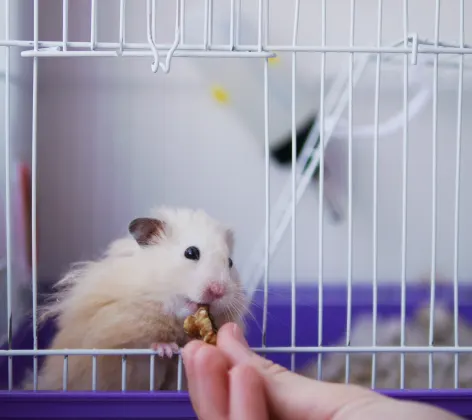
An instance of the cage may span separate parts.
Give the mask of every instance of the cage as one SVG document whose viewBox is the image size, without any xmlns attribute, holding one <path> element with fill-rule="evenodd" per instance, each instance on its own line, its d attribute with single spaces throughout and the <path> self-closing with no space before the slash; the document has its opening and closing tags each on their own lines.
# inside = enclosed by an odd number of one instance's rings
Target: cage
<svg viewBox="0 0 472 420">
<path fill-rule="evenodd" d="M 247 318 L 248 341 L 254 349 L 286 367 L 323 380 L 358 383 L 394 397 L 431 403 L 472 419 L 471 393 L 472 311 L 469 251 L 472 226 L 467 218 L 472 202 L 466 181 L 471 175 L 470 124 L 466 111 L 471 104 L 470 61 L 472 34 L 466 31 L 472 15 L 465 1 L 443 2 L 378 0 L 316 1 L 176 0 L 170 3 L 153 0 L 22 1 L 2 0 L 2 112 L 5 234 L 2 243 L 5 265 L 2 288 L 0 371 L 0 418 L 191 418 L 195 416 L 185 390 L 147 392 L 127 392 L 125 378 L 121 392 L 98 392 L 92 371 L 89 391 L 67 391 L 68 354 L 105 355 L 109 349 L 68 349 L 53 353 L 64 358 L 62 392 L 23 391 L 19 386 L 30 370 L 37 374 L 56 328 L 53 322 L 37 327 L 37 308 L 68 263 L 94 256 L 136 214 L 157 201 L 203 206 L 234 223 L 237 236 L 236 261 L 240 261 L 253 316 Z M 122 356 L 124 373 L 129 350 L 115 352 Z M 149 348 L 133 352 L 154 357 Z"/>
</svg>

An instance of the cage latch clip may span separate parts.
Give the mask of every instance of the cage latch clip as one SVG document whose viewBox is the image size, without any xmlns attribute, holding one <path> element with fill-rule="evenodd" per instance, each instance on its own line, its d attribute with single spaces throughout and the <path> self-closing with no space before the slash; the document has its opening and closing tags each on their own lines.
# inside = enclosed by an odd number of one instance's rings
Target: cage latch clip
<svg viewBox="0 0 472 420">
<path fill-rule="evenodd" d="M 411 63 L 412 65 L 416 65 L 417 64 L 418 46 L 418 35 L 417 33 L 413 33 L 409 35 L 409 39 L 410 39 L 412 44 L 411 59 Z"/>
</svg>

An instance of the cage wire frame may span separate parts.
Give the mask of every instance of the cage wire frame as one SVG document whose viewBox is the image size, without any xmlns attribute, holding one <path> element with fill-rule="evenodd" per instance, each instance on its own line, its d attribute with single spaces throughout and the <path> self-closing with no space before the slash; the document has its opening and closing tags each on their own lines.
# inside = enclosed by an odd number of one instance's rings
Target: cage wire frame
<svg viewBox="0 0 472 420">
<path fill-rule="evenodd" d="M 69 0 L 63 0 L 63 18 L 62 41 L 44 41 L 39 39 L 39 0 L 33 0 L 34 40 L 11 40 L 9 20 L 11 0 L 5 0 L 5 39 L 0 41 L 0 46 L 5 48 L 5 97 L 6 211 L 6 239 L 8 350 L 0 350 L 0 356 L 8 358 L 8 389 L 13 397 L 13 380 L 12 357 L 34 355 L 34 390 L 38 387 L 38 357 L 48 355 L 64 356 L 63 389 L 67 391 L 68 357 L 74 355 L 88 355 L 93 357 L 92 376 L 92 389 L 96 390 L 97 355 L 122 355 L 122 390 L 126 391 L 126 355 L 149 355 L 152 370 L 155 364 L 155 352 L 149 349 L 76 349 L 50 350 L 38 349 L 37 313 L 37 240 L 36 236 L 37 192 L 37 138 L 38 68 L 40 59 L 66 57 L 84 58 L 103 57 L 137 57 L 152 58 L 151 71 L 167 73 L 171 70 L 171 60 L 175 57 L 251 58 L 264 60 L 264 119 L 265 181 L 265 222 L 262 249 L 258 254 L 249 286 L 250 294 L 262 279 L 264 287 L 263 333 L 261 346 L 252 349 L 260 353 L 291 353 L 291 367 L 293 371 L 295 353 L 318 353 L 318 376 L 322 378 L 322 355 L 336 352 L 346 354 L 346 382 L 349 382 L 349 356 L 353 353 L 372 353 L 372 387 L 375 388 L 376 355 L 381 352 L 399 353 L 401 357 L 401 389 L 404 389 L 405 353 L 429 353 L 429 389 L 433 389 L 433 353 L 454 353 L 454 388 L 458 391 L 458 354 L 472 352 L 472 347 L 458 346 L 458 234 L 459 230 L 460 168 L 464 56 L 472 53 L 472 47 L 464 43 L 464 0 L 460 0 L 459 44 L 446 44 L 439 41 L 440 0 L 435 0 L 435 28 L 433 41 L 424 40 L 417 34 L 408 32 L 408 0 L 403 0 L 403 40 L 388 46 L 382 45 L 382 0 L 378 0 L 376 45 L 354 45 L 355 0 L 350 0 L 350 40 L 348 46 L 331 46 L 326 44 L 326 0 L 321 0 L 321 45 L 301 45 L 297 44 L 300 0 L 294 0 L 293 33 L 291 45 L 273 45 L 268 42 L 268 0 L 258 0 L 258 22 L 257 45 L 243 45 L 239 43 L 239 18 L 241 11 L 241 0 L 231 0 L 230 41 L 228 45 L 216 45 L 212 43 L 212 0 L 205 0 L 204 41 L 201 45 L 185 43 L 185 0 L 176 0 L 175 35 L 173 44 L 156 44 L 155 0 L 146 0 L 147 43 L 130 43 L 126 41 L 125 22 L 128 0 L 119 0 L 120 8 L 119 42 L 101 42 L 97 40 L 97 0 L 91 0 L 91 21 L 90 42 L 73 42 L 68 40 Z M 433 56 L 433 174 L 432 178 L 433 204 L 429 346 L 405 346 L 406 241 L 407 225 L 408 99 L 409 64 L 415 65 L 419 54 Z M 379 102 L 381 59 L 387 56 L 402 57 L 403 85 L 402 252 L 401 277 L 401 345 L 397 347 L 377 347 L 377 229 Z M 15 350 L 11 348 L 13 332 L 11 328 L 12 252 L 10 169 L 11 142 L 10 127 L 10 56 L 12 47 L 28 48 L 20 55 L 33 60 L 32 121 L 31 145 L 32 149 L 32 270 L 33 328 L 34 345 L 32 350 Z M 373 194 L 373 253 L 372 282 L 374 327 L 372 346 L 350 347 L 352 300 L 352 197 L 353 90 L 366 64 L 369 59 L 375 59 L 375 106 L 373 142 L 374 146 Z M 438 55 L 451 55 L 451 63 L 458 68 L 458 95 L 457 106 L 454 241 L 454 346 L 435 347 L 433 335 L 436 279 L 435 270 L 436 256 L 437 128 Z M 331 347 L 323 345 L 323 242 L 324 150 L 330 139 L 330 127 L 326 127 L 327 117 L 339 117 L 347 106 L 349 129 L 348 142 L 349 151 L 348 162 L 348 249 L 346 346 Z M 318 270 L 318 346 L 297 347 L 295 333 L 296 319 L 295 306 L 296 284 L 296 207 L 317 167 L 320 171 L 319 205 Z M 276 212 L 270 209 L 268 62 L 278 52 L 290 52 L 292 59 L 292 158 L 290 187 L 286 188 L 279 198 Z M 266 342 L 268 287 L 270 259 L 289 223 L 291 224 L 291 345 L 284 347 L 267 347 Z M 319 121 L 297 162 L 296 155 L 296 57 L 298 52 L 311 52 L 321 54 L 320 102 Z M 349 54 L 347 79 L 341 75 L 326 96 L 326 53 L 345 53 Z M 182 360 L 179 353 L 178 390 L 182 390 Z M 354 54 L 365 54 L 360 60 L 354 60 Z M 154 390 L 153 374 L 151 375 L 150 390 Z M 319 143 L 315 142 L 319 132 Z"/>
</svg>

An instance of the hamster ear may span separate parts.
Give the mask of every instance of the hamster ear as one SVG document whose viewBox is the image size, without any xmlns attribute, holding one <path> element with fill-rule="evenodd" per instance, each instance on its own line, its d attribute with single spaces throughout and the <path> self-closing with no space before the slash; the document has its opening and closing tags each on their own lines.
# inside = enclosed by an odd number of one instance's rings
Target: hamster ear
<svg viewBox="0 0 472 420">
<path fill-rule="evenodd" d="M 163 237 L 165 233 L 164 231 L 165 223 L 157 219 L 149 218 L 137 218 L 130 222 L 128 228 L 129 232 L 134 238 L 139 245 L 143 246 L 155 244 L 159 243 L 159 239 Z"/>
</svg>

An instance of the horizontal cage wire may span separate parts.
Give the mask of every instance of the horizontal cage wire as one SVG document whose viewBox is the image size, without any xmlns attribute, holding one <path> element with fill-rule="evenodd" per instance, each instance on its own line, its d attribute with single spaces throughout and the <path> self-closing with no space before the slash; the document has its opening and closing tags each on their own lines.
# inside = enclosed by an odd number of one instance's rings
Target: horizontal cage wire
<svg viewBox="0 0 472 420">
<path fill-rule="evenodd" d="M 137 173 L 140 187 L 120 174 L 149 171 L 164 192 L 178 187 L 179 195 L 161 194 L 159 200 L 197 203 L 237 221 L 235 251 L 238 267 L 250 307 L 244 318 L 248 343 L 254 351 L 302 375 L 324 381 L 358 384 L 393 396 L 445 404 L 454 412 L 472 417 L 472 407 L 459 406 L 458 400 L 472 401 L 472 317 L 471 260 L 467 258 L 472 226 L 465 215 L 472 202 L 465 185 L 470 172 L 470 123 L 465 114 L 471 103 L 472 32 L 466 30 L 472 15 L 465 0 L 433 3 L 389 0 L 283 1 L 144 0 L 28 1 L 0 0 L 3 89 L 3 225 L 0 261 L 3 313 L 0 317 L 0 419 L 17 412 L 37 418 L 65 413 L 66 408 L 40 406 L 40 397 L 56 403 L 77 391 L 93 404 L 81 414 L 92 419 L 94 409 L 109 408 L 121 398 L 136 399 L 134 418 L 145 418 L 155 403 L 161 417 L 194 415 L 189 402 L 181 350 L 124 340 L 109 348 L 95 346 L 97 324 L 63 335 L 78 346 L 54 346 L 62 326 L 53 319 L 43 320 L 41 309 L 53 292 L 50 276 L 60 278 L 63 266 L 86 255 L 93 259 L 111 236 L 120 232 L 129 215 L 141 212 L 131 202 L 144 203 L 142 183 L 151 181 Z M 256 148 L 234 146 L 234 153 L 247 162 L 239 180 L 232 182 L 233 157 L 224 160 L 225 148 L 203 140 L 217 125 L 234 124 L 222 137 L 237 144 L 243 135 L 256 139 L 260 160 L 248 157 Z M 80 185 L 85 177 L 96 191 L 120 191 L 119 230 L 101 215 L 94 216 L 103 227 L 89 229 L 87 216 L 113 196 L 91 192 L 65 194 L 65 183 Z M 185 165 L 195 170 L 194 183 L 201 183 L 204 165 L 234 189 L 230 194 L 222 187 L 197 185 L 192 196 Z M 136 137 L 156 134 L 167 146 L 144 151 L 139 140 L 123 153 L 122 161 L 112 160 Z M 161 153 L 173 156 L 172 165 L 161 165 L 146 160 Z M 202 149 L 189 148 L 194 164 L 181 154 L 188 136 Z M 137 103 L 157 108 L 152 118 L 146 111 L 129 111 Z M 114 323 L 106 337 L 133 332 Z M 124 112 L 119 91 L 125 84 L 130 107 Z M 191 100 L 207 110 L 195 121 Z M 211 85 L 211 106 L 197 88 Z M 120 141 L 101 140 L 106 127 L 113 127 L 112 134 Z M 78 242 L 58 247 L 65 231 Z M 236 215 L 231 209 L 250 199 L 252 204 Z M 99 173 L 104 161 L 117 181 Z M 109 411 L 111 418 L 125 418 L 119 407 Z M 76 211 L 73 224 L 58 212 Z M 44 158 L 55 153 L 46 147 L 58 149 L 59 163 Z M 175 129 L 161 128 L 162 121 L 175 119 Z M 73 122 L 68 112 L 80 119 L 87 112 L 87 124 Z M 179 167 L 186 175 L 185 181 L 173 181 Z M 161 396 L 159 391 L 176 391 L 175 397 Z M 58 264 L 42 273 L 40 264 Z M 49 135 L 62 136 L 59 142 L 47 141 Z M 79 198 L 87 206 L 65 203 Z M 190 129 L 183 129 L 182 118 L 188 118 Z M 182 100 L 180 91 L 193 84 Z M 411 389 L 422 390 L 414 395 L 402 393 Z M 39 391 L 55 391 L 48 398 Z M 145 73 L 156 73 L 154 83 Z M 75 407 L 71 398 L 64 406 Z"/>
</svg>

